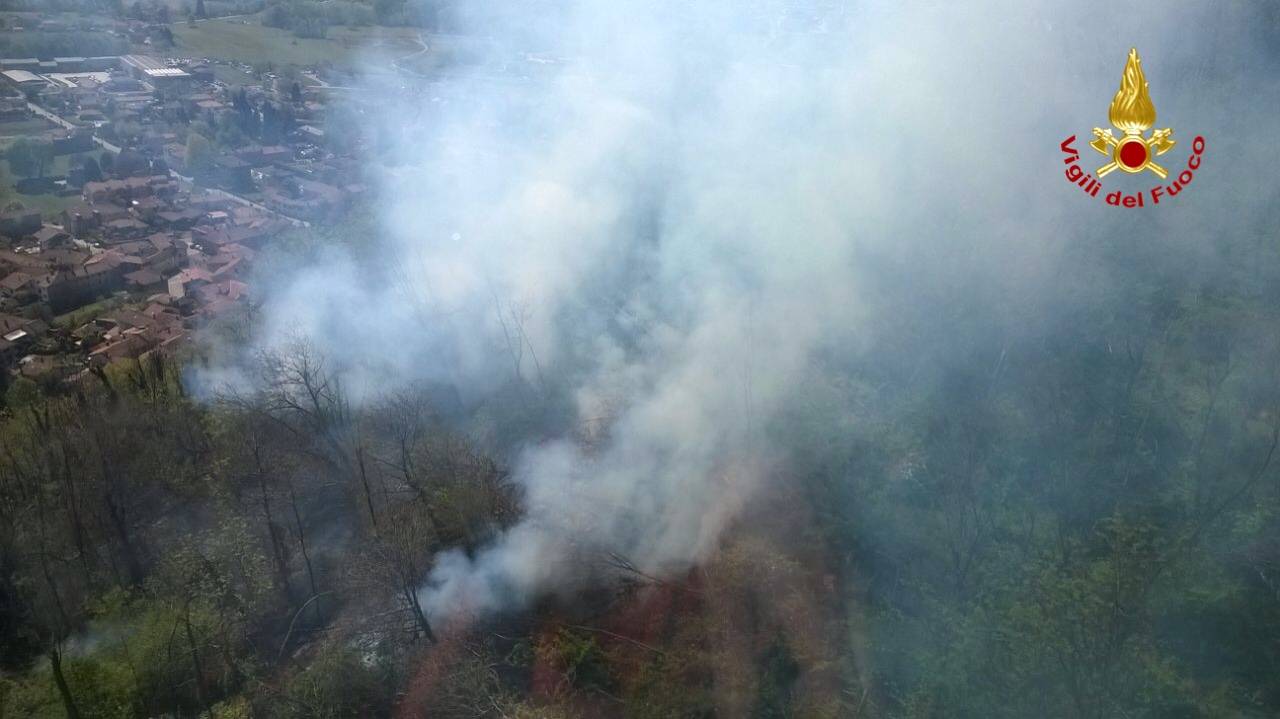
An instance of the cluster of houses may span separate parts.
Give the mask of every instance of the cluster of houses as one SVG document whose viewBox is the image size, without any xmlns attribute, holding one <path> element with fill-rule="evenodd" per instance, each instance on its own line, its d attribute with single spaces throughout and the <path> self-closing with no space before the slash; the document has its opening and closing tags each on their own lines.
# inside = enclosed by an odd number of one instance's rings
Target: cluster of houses
<svg viewBox="0 0 1280 719">
<path fill-rule="evenodd" d="M 205 61 L 129 55 L 117 57 L 61 58 L 45 61 L 28 58 L 0 59 L 0 105 L 0 122 L 39 119 L 28 103 L 30 99 L 58 119 L 34 137 L 51 145 L 55 156 L 123 147 L 158 172 L 173 172 L 202 184 L 231 192 L 299 221 L 330 221 L 343 215 L 363 194 L 361 164 L 354 156 L 334 154 L 322 128 L 327 107 L 324 95 L 295 82 L 273 77 L 264 85 L 233 87 L 217 81 Z M 75 195 L 94 175 L 73 163 L 64 175 L 19 178 L 19 193 Z M 187 158 L 193 126 L 208 135 L 208 156 Z M 227 127 L 235 128 L 236 143 L 225 142 Z"/>
<path fill-rule="evenodd" d="M 260 209 L 245 206 L 227 196 L 193 188 L 165 174 L 86 183 L 82 202 L 51 219 L 25 210 L 0 215 L 0 370 L 32 377 L 78 375 L 94 365 L 176 349 L 201 323 L 221 315 L 249 298 L 248 274 L 257 250 L 288 223 Z M 78 323 L 75 310 L 107 298 L 114 300 L 100 312 L 90 312 Z"/>
<path fill-rule="evenodd" d="M 260 85 L 231 87 L 216 80 L 210 62 L 127 55 L 118 57 L 0 58 L 0 122 L 46 127 L 29 135 L 72 161 L 57 163 L 61 174 L 14 178 L 19 195 L 50 193 L 67 198 L 64 211 L 51 215 L 12 206 L 0 214 L 0 372 L 39 380 L 76 378 L 97 365 L 179 349 L 196 328 L 246 302 L 250 296 L 249 272 L 261 246 L 290 226 L 335 220 L 362 200 L 362 164 L 348 142 L 340 153 L 325 133 L 327 105 L 324 93 L 271 75 Z"/>
</svg>

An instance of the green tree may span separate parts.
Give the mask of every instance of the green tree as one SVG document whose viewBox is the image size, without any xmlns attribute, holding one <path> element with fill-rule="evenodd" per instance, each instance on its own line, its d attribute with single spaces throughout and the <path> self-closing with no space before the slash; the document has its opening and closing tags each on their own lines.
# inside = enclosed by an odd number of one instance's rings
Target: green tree
<svg viewBox="0 0 1280 719">
<path fill-rule="evenodd" d="M 46 169 L 52 162 L 54 158 L 53 148 L 51 144 L 37 141 L 26 138 L 22 138 L 15 142 L 6 153 L 6 157 L 12 170 L 19 175 L 26 177 L 43 177 Z"/>
<path fill-rule="evenodd" d="M 39 399 L 40 394 L 38 385 L 33 381 L 25 377 L 18 377 L 8 386 L 5 397 L 5 405 L 12 409 L 19 409 L 30 405 Z"/>
<path fill-rule="evenodd" d="M 288 679 L 283 688 L 283 694 L 287 701 L 283 702 L 276 716 L 314 719 L 337 719 L 341 717 L 382 715 L 389 710 L 388 697 L 376 668 L 368 666 L 351 647 L 328 644 L 320 649 L 308 665 Z"/>
<path fill-rule="evenodd" d="M 85 177 L 87 181 L 101 181 L 103 177 L 102 171 L 98 161 L 91 155 L 87 155 L 84 159 L 82 164 L 84 169 Z"/>
<path fill-rule="evenodd" d="M 146 174 L 150 172 L 150 163 L 141 153 L 135 150 L 124 150 L 116 159 L 114 163 L 115 172 L 117 176 L 124 177 L 136 176 Z"/>
<path fill-rule="evenodd" d="M 8 164 L 0 164 L 0 206 L 5 205 L 8 201 L 14 190 Z"/>
<path fill-rule="evenodd" d="M 212 171 L 215 157 L 215 151 L 210 141 L 202 135 L 196 132 L 189 132 L 185 153 L 186 171 L 193 176 L 204 175 Z"/>
</svg>

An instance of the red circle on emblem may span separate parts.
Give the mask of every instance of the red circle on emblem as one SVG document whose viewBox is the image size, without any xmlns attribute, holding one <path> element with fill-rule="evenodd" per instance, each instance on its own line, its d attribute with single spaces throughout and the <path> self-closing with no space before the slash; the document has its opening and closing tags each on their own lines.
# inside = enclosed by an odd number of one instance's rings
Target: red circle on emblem
<svg viewBox="0 0 1280 719">
<path fill-rule="evenodd" d="M 1138 168 L 1144 165 L 1147 159 L 1147 149 L 1144 142 L 1138 140 L 1133 140 L 1123 144 L 1120 148 L 1118 155 L 1118 159 L 1125 167 L 1132 168 Z"/>
</svg>

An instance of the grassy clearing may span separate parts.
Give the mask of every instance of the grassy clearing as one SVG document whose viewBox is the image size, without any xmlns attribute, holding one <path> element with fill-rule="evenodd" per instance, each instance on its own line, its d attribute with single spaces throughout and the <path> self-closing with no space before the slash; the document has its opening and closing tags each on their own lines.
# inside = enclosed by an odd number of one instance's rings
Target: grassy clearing
<svg viewBox="0 0 1280 719">
<path fill-rule="evenodd" d="M 54 124 L 42 118 L 37 117 L 27 120 L 0 123 L 0 139 L 6 139 L 10 140 L 22 137 L 37 135 L 54 128 Z"/>
<path fill-rule="evenodd" d="M 7 161 L 0 161 L 0 165 L 7 173 L 9 184 L 0 189 L 0 206 L 6 206 L 12 203 L 20 203 L 25 208 L 41 212 L 45 221 L 57 222 L 57 217 L 63 210 L 80 202 L 82 198 L 78 195 L 66 197 L 49 194 L 26 195 L 17 193 L 13 184 L 17 178 L 9 169 Z M 52 163 L 45 171 L 46 176 L 65 176 L 71 168 L 81 165 L 85 156 L 91 156 L 96 159 L 102 154 L 100 150 L 87 153 L 57 156 Z"/>
<path fill-rule="evenodd" d="M 46 166 L 44 176 L 65 176 L 71 168 L 82 166 L 85 157 L 99 158 L 103 152 L 100 148 L 87 152 L 55 156 L 52 163 Z M 0 159 L 0 163 L 8 173 L 9 181 L 15 181 L 18 177 L 9 166 L 7 160 Z M 0 151 L 6 150 L 11 143 L 0 142 Z"/>
<path fill-rule="evenodd" d="M 235 86 L 253 84 L 257 84 L 261 81 L 253 72 L 244 70 L 238 66 L 220 65 L 212 65 L 212 71 L 215 79 L 228 85 Z"/>
<path fill-rule="evenodd" d="M 486 44 L 483 39 L 453 35 L 424 35 L 423 38 L 429 49 L 425 52 L 413 52 L 409 55 L 400 57 L 398 64 L 403 68 L 417 74 L 429 74 L 455 66 L 472 66 L 486 56 Z M 421 50 L 420 44 L 416 49 Z"/>
<path fill-rule="evenodd" d="M 6 206 L 13 203 L 21 203 L 24 208 L 41 212 L 43 219 L 47 222 L 59 222 L 57 216 L 65 209 L 81 202 L 81 196 L 62 197 L 50 194 L 30 195 L 19 194 L 8 188 L 0 202 Z"/>
<path fill-rule="evenodd" d="M 325 39 L 299 38 L 287 31 L 258 24 L 257 19 L 252 17 L 230 20 L 212 20 L 195 24 L 175 23 L 172 27 L 176 45 L 173 54 L 194 57 L 218 58 L 252 64 L 297 65 L 314 65 L 328 62 L 339 67 L 353 68 L 366 63 L 389 68 L 391 60 L 417 51 L 421 47 L 415 40 L 417 32 L 409 28 L 365 27 L 332 27 Z"/>
</svg>

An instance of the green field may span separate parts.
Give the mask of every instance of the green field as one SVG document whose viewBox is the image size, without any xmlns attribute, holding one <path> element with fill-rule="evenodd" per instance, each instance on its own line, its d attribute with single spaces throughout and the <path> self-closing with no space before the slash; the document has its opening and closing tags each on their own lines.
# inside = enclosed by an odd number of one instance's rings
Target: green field
<svg viewBox="0 0 1280 719">
<path fill-rule="evenodd" d="M 52 163 L 45 168 L 44 176 L 59 176 L 66 175 L 71 168 L 82 165 L 86 156 L 90 156 L 99 159 L 103 151 L 99 148 L 88 152 L 55 156 Z M 12 183 L 17 177 L 8 166 L 7 160 L 0 159 L 0 163 L 8 173 L 9 178 Z M 13 141 L 0 142 L 0 150 L 6 149 Z"/>
<path fill-rule="evenodd" d="M 260 80 L 255 73 L 242 69 L 237 65 L 212 65 L 212 71 L 215 79 L 228 85 L 239 85 L 254 84 Z"/>
<path fill-rule="evenodd" d="M 314 65 L 327 62 L 339 67 L 352 68 L 366 64 L 372 67 L 389 69 L 391 61 L 418 51 L 422 47 L 416 40 L 417 32 L 410 28 L 364 27 L 331 27 L 325 39 L 299 38 L 287 31 L 258 24 L 256 18 L 202 21 L 196 24 L 176 23 L 171 25 L 176 45 L 174 54 L 192 57 L 218 58 L 252 64 L 297 65 Z"/>
<path fill-rule="evenodd" d="M 27 120 L 0 123 L 0 139 L 6 138 L 11 139 L 36 135 L 57 127 L 52 123 L 37 116 Z"/>
<path fill-rule="evenodd" d="M 40 211 L 47 222 L 63 210 L 80 202 L 81 196 L 60 197 L 52 194 L 27 195 L 17 193 L 13 184 L 17 177 L 9 170 L 7 161 L 0 160 L 0 168 L 8 182 L 0 190 L 0 208 L 18 202 L 28 209 Z M 84 156 L 93 156 L 96 160 L 101 154 L 101 150 L 91 152 L 57 156 L 51 165 L 45 169 L 46 176 L 58 176 L 67 174 L 70 168 L 82 164 Z"/>
<path fill-rule="evenodd" d="M 45 221 L 57 222 L 56 216 L 65 209 L 81 202 L 81 196 L 61 197 L 52 194 L 30 195 L 17 194 L 11 186 L 0 192 L 0 204 L 7 206 L 13 203 L 21 203 L 24 208 L 41 212 Z"/>
</svg>

